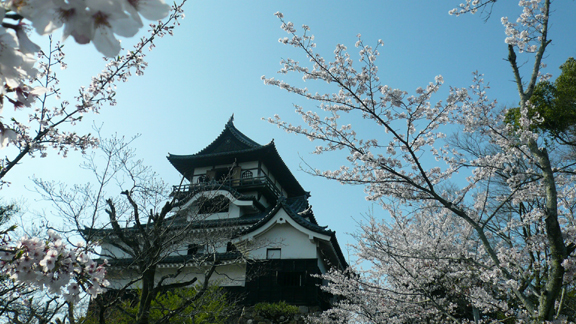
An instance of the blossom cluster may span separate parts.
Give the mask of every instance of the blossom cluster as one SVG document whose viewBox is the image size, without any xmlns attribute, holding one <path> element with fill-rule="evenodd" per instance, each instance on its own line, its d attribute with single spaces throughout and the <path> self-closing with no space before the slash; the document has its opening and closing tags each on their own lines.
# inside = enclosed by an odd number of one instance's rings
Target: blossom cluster
<svg viewBox="0 0 576 324">
<path fill-rule="evenodd" d="M 505 28 L 506 38 L 504 43 L 516 46 L 520 52 L 535 52 L 538 48 L 537 42 L 539 41 L 542 36 L 542 29 L 548 18 L 544 5 L 542 0 L 533 0 L 527 1 L 521 0 L 518 5 L 523 8 L 523 13 L 517 18 L 515 23 L 509 21 L 507 16 L 500 19 Z M 536 44 L 532 43 L 536 40 Z"/>
<path fill-rule="evenodd" d="M 49 92 L 49 88 L 42 86 L 31 88 L 28 82 L 47 76 L 47 71 L 39 71 L 36 66 L 36 55 L 45 56 L 50 50 L 41 52 L 39 46 L 30 41 L 27 35 L 30 25 L 39 35 L 47 35 L 62 27 L 64 40 L 71 35 L 77 43 L 84 44 L 93 43 L 97 50 L 108 57 L 115 57 L 120 53 L 121 43 L 115 36 L 132 37 L 143 27 L 142 17 L 151 20 L 163 19 L 170 11 L 170 7 L 162 0 L 3 0 L 0 4 L 0 19 L 3 23 L 0 27 L 0 113 L 6 100 L 17 108 L 31 107 L 36 98 Z M 0 123 L 0 146 L 5 147 L 9 141 L 17 140 L 19 132 Z M 27 125 L 19 125 L 24 130 Z"/>
<path fill-rule="evenodd" d="M 41 35 L 47 35 L 59 28 L 64 27 L 63 34 L 64 39 L 71 35 L 80 44 L 86 44 L 92 42 L 101 53 L 109 57 L 117 55 L 120 50 L 120 41 L 114 36 L 133 37 L 143 25 L 141 15 L 148 20 L 160 20 L 168 15 L 170 8 L 163 0 L 71 0 L 67 1 L 59 0 L 11 0 L 4 3 L 6 9 L 11 10 L 20 16 L 30 21 L 34 29 Z M 40 49 L 26 40 L 24 32 L 17 32 L 23 28 L 20 24 L 16 29 L 19 39 L 20 50 L 24 48 L 25 52 L 36 51 Z"/>
<path fill-rule="evenodd" d="M 449 11 L 449 14 L 458 16 L 466 13 L 470 13 L 475 14 L 479 9 L 480 8 L 484 6 L 491 1 L 487 0 L 482 1 L 478 0 L 466 0 L 466 2 L 459 5 L 459 8 L 454 8 Z"/>
<path fill-rule="evenodd" d="M 21 283 L 41 289 L 46 289 L 51 294 L 63 295 L 68 301 L 77 302 L 84 291 L 94 297 L 105 291 L 108 282 L 105 278 L 105 263 L 100 265 L 90 258 L 85 248 L 80 244 L 71 249 L 67 248 L 59 235 L 50 229 L 47 240 L 42 240 L 36 237 L 24 237 L 15 243 L 11 242 L 9 237 L 5 233 L 0 244 L 0 274 L 9 278 L 17 284 Z"/>
<path fill-rule="evenodd" d="M 33 68 L 30 72 L 13 78 L 14 82 L 1 88 L 0 99 L 0 113 L 3 104 L 11 103 L 17 109 L 5 112 L 0 116 L 0 144 L 4 146 L 11 142 L 17 150 L 15 155 L 3 159 L 0 171 L 0 186 L 6 182 L 1 179 L 27 156 L 36 156 L 45 157 L 49 148 L 55 149 L 57 153 L 65 157 L 70 150 L 83 151 L 98 146 L 98 139 L 90 134 L 78 134 L 73 131 L 65 131 L 65 125 L 73 126 L 82 119 L 85 113 L 96 112 L 105 105 L 115 105 L 117 82 L 126 82 L 132 74 L 142 75 L 147 65 L 144 52 L 147 47 L 151 51 L 155 46 L 154 41 L 166 35 L 172 36 L 174 28 L 180 25 L 180 19 L 184 18 L 183 7 L 187 0 L 183 0 L 171 6 L 168 18 L 149 26 L 148 34 L 144 36 L 126 54 L 104 59 L 108 62 L 101 73 L 93 77 L 89 86 L 81 87 L 75 101 L 61 100 L 62 94 L 58 85 L 57 70 L 66 68 L 65 56 L 62 50 L 62 43 L 53 40 L 52 36 L 48 37 L 49 45 L 37 54 L 40 59 L 37 65 L 37 70 Z M 128 4 L 138 8 L 145 18 L 150 18 L 155 5 L 164 11 L 161 0 L 129 0 Z M 10 29 L 6 23 L 0 28 L 13 38 L 15 46 L 10 47 L 0 46 L 0 65 L 4 52 L 22 56 L 23 54 L 18 47 L 18 38 L 8 30 Z M 0 66 L 0 79 L 10 66 L 15 71 L 23 70 L 16 63 L 5 68 Z M 13 12 L 6 15 L 10 19 L 21 16 Z M 130 18 L 140 20 L 134 12 Z M 34 59 L 33 54 L 27 54 L 26 58 Z M 52 104 L 55 98 L 60 103 Z M 23 4 L 33 4 L 24 0 Z M 123 14 L 130 13 L 127 8 Z"/>
<path fill-rule="evenodd" d="M 545 0 L 519 0 L 518 5 L 522 8 L 522 12 L 514 22 L 509 21 L 508 17 L 502 17 L 501 21 L 505 29 L 506 36 L 505 43 L 517 47 L 520 52 L 535 52 L 538 48 L 538 43 L 541 39 L 542 35 L 546 33 L 546 26 L 548 18 L 548 11 Z M 476 13 L 480 10 L 486 9 L 490 12 L 490 8 L 496 1 L 494 0 L 467 0 L 459 5 L 459 8 L 455 8 L 449 11 L 449 14 L 457 16 L 468 13 Z"/>
</svg>

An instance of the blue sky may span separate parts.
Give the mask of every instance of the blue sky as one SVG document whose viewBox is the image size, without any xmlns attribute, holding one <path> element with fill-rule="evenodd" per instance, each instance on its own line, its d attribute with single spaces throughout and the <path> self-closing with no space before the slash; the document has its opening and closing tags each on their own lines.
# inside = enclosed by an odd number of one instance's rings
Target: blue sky
<svg viewBox="0 0 576 324">
<path fill-rule="evenodd" d="M 344 233 L 356 231 L 356 221 L 373 207 L 365 201 L 362 188 L 342 185 L 299 172 L 302 159 L 314 167 L 336 167 L 344 154 L 317 156 L 310 155 L 316 144 L 297 136 L 288 134 L 260 119 L 278 114 L 291 122 L 299 122 L 293 107 L 294 103 L 302 104 L 306 109 L 314 109 L 314 104 L 264 84 L 260 79 L 262 75 L 278 77 L 302 83 L 298 77 L 275 76 L 281 58 L 305 59 L 298 51 L 276 41 L 287 34 L 279 28 L 280 23 L 273 13 L 279 11 L 296 26 L 309 25 L 318 45 L 318 52 L 331 59 L 335 44 L 343 43 L 355 54 L 356 34 L 361 33 L 364 42 L 375 45 L 379 38 L 385 43 L 378 60 L 382 82 L 393 87 L 411 91 L 432 81 L 440 73 L 445 79 L 445 92 L 449 86 L 464 87 L 471 84 L 473 70 L 483 73 L 491 88 L 488 95 L 503 105 L 513 105 L 519 101 L 509 66 L 504 59 L 507 55 L 504 30 L 499 17 L 507 16 L 514 20 L 520 12 L 516 1 L 499 1 L 487 22 L 482 15 L 449 16 L 448 11 L 459 4 L 458 0 L 362 1 L 231 1 L 189 1 L 184 9 L 186 17 L 175 31 L 175 36 L 158 39 L 156 48 L 147 54 L 149 65 L 144 75 L 118 85 L 117 106 L 104 108 L 98 115 L 87 116 L 78 131 L 89 133 L 92 122 L 103 125 L 104 134 L 118 133 L 127 136 L 143 134 L 134 144 L 138 155 L 168 182 L 178 184 L 178 174 L 166 160 L 167 154 L 192 154 L 202 149 L 218 136 L 230 116 L 234 113 L 236 127 L 262 145 L 274 139 L 280 154 L 305 189 L 312 192 L 311 202 L 319 222 L 337 231 L 342 246 L 354 241 Z M 33 175 L 48 180 L 61 180 L 71 184 L 92 180 L 78 168 L 82 155 L 73 152 L 64 160 L 53 151 L 46 158 L 26 159 L 7 176 L 12 185 L 1 190 L 5 200 L 16 199 L 24 201 L 30 215 L 52 213 L 48 205 L 37 202 L 29 177 Z M 547 72 L 558 75 L 557 67 L 570 56 L 576 56 L 576 1 L 554 1 L 549 35 L 552 42 L 545 60 L 548 65 Z M 69 68 L 60 74 L 64 97 L 72 102 L 78 86 L 89 84 L 90 76 L 100 71 L 104 64 L 92 45 L 78 46 L 69 39 L 65 47 Z M 524 68 L 531 68 L 531 57 L 520 55 L 519 62 L 528 62 Z M 136 39 L 124 39 L 122 45 L 129 49 Z M 377 206 L 373 212 L 380 217 L 386 216 Z M 304 84 L 313 90 L 314 84 Z"/>
</svg>

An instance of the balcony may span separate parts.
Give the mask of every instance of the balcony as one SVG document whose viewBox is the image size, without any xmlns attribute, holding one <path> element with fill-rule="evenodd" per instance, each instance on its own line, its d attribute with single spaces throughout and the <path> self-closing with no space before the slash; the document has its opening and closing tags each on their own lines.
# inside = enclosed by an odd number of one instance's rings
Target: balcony
<svg viewBox="0 0 576 324">
<path fill-rule="evenodd" d="M 260 191 L 267 197 L 276 199 L 282 195 L 281 191 L 271 179 L 267 175 L 253 176 L 246 176 L 246 174 L 252 175 L 253 173 L 245 173 L 245 171 L 253 171 L 251 170 L 242 170 L 242 177 L 235 178 L 231 176 L 224 177 L 219 180 L 209 179 L 205 176 L 201 176 L 196 178 L 196 183 L 185 184 L 173 186 L 172 193 L 171 195 L 185 196 L 192 191 L 202 190 L 203 187 L 210 187 L 229 186 L 240 192 L 244 192 L 251 189 Z"/>
</svg>

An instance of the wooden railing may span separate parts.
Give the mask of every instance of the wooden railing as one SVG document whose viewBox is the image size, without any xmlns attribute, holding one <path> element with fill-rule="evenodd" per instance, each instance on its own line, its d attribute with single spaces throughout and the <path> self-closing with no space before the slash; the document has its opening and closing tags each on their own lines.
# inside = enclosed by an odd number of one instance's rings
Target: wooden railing
<svg viewBox="0 0 576 324">
<path fill-rule="evenodd" d="M 189 184 L 177 185 L 173 186 L 173 194 L 180 194 L 187 193 L 194 190 L 199 189 L 205 186 L 213 186 L 224 185 L 232 187 L 236 189 L 239 188 L 260 187 L 263 186 L 271 191 L 278 197 L 282 194 L 280 191 L 267 175 L 262 175 L 261 176 L 251 177 L 246 178 L 232 179 L 228 178 L 223 180 L 218 181 L 214 180 L 209 180 L 204 182 Z"/>
</svg>

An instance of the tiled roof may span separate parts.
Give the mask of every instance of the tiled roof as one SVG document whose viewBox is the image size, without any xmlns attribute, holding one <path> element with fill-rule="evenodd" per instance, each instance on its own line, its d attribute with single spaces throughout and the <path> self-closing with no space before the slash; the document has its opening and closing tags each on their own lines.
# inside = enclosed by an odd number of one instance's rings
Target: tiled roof
<svg viewBox="0 0 576 324">
<path fill-rule="evenodd" d="M 257 229 L 265 224 L 276 215 L 276 214 L 282 207 L 286 211 L 289 216 L 300 225 L 310 230 L 321 234 L 332 235 L 333 231 L 327 229 L 327 226 L 320 226 L 311 222 L 307 220 L 302 216 L 298 215 L 298 211 L 295 211 L 283 196 L 278 201 L 276 205 L 269 211 L 257 222 L 248 228 L 242 231 L 239 235 L 247 234 Z M 296 206 L 303 207 L 299 202 Z M 294 203 L 294 199 L 292 202 Z"/>
<path fill-rule="evenodd" d="M 194 154 L 186 155 L 175 155 L 169 154 L 168 158 L 170 161 L 178 159 L 189 159 L 194 157 L 207 156 L 213 156 L 227 154 L 232 152 L 247 151 L 253 151 L 258 149 L 264 147 L 251 139 L 236 128 L 233 123 L 233 115 L 226 124 L 224 129 L 218 137 L 202 150 Z M 218 149 L 227 142 L 233 142 L 229 149 L 229 150 L 217 152 Z M 273 144 L 272 142 L 264 146 L 267 146 Z"/>
</svg>

